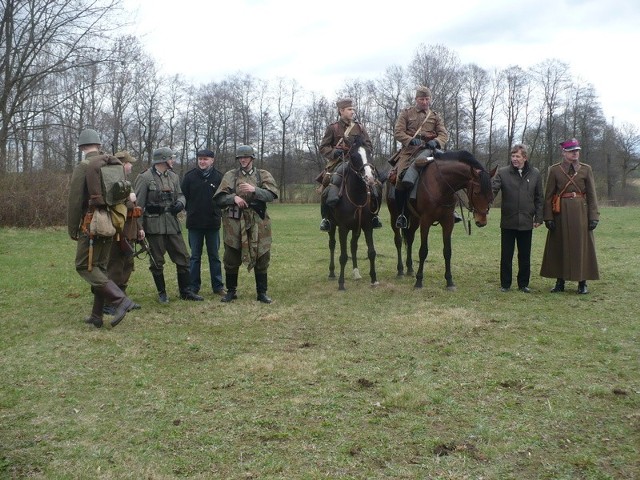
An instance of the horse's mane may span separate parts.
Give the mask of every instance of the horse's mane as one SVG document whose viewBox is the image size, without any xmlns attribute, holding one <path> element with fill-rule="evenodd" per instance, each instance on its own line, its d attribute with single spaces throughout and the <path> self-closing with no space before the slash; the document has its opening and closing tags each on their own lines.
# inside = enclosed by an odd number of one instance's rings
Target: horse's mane
<svg viewBox="0 0 640 480">
<path fill-rule="evenodd" d="M 468 151 L 464 150 L 460 150 L 458 151 L 450 151 L 444 152 L 436 151 L 434 155 L 436 159 L 443 160 L 456 160 L 467 164 L 474 168 L 482 171 L 486 171 L 485 167 Z"/>
<path fill-rule="evenodd" d="M 482 164 L 474 157 L 472 153 L 465 150 L 461 150 L 457 151 L 452 151 L 442 152 L 436 151 L 434 155 L 437 160 L 455 160 L 467 164 L 475 169 L 480 170 L 479 176 L 480 180 L 481 192 L 485 195 L 491 188 L 491 181 L 490 174 Z"/>
</svg>

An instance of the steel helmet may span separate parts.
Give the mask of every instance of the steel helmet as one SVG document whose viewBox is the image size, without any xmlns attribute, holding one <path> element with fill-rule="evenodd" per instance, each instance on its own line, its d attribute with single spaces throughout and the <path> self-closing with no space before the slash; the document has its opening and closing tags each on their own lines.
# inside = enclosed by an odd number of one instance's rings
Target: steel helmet
<svg viewBox="0 0 640 480">
<path fill-rule="evenodd" d="M 253 147 L 248 145 L 242 145 L 237 147 L 236 154 L 236 159 L 242 157 L 250 157 L 255 159 L 255 153 Z"/>
<path fill-rule="evenodd" d="M 175 153 L 171 149 L 167 147 L 161 147 L 153 150 L 152 157 L 152 163 L 153 165 L 166 162 L 171 159 L 175 157 Z"/>
<path fill-rule="evenodd" d="M 79 134 L 78 141 L 78 146 L 89 145 L 93 144 L 100 145 L 102 144 L 99 134 L 95 130 L 91 129 L 85 129 Z"/>
</svg>

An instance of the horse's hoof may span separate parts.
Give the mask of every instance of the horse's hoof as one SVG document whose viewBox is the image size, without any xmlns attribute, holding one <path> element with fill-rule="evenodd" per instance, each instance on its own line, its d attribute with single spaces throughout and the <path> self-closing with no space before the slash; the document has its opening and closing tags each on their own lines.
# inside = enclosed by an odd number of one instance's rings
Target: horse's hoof
<svg viewBox="0 0 640 480">
<path fill-rule="evenodd" d="M 376 281 L 371 283 L 371 287 L 375 287 L 380 285 L 379 281 Z"/>
<path fill-rule="evenodd" d="M 336 278 L 335 274 L 331 273 L 328 276 L 329 279 L 334 279 Z"/>
<path fill-rule="evenodd" d="M 362 277 L 358 269 L 357 268 L 353 270 L 353 278 L 354 280 L 358 280 L 362 279 Z"/>
<path fill-rule="evenodd" d="M 451 285 L 446 287 L 448 291 L 453 291 L 451 292 L 457 291 L 457 287 L 455 285 Z"/>
<path fill-rule="evenodd" d="M 346 291 L 346 287 L 345 289 L 344 285 L 340 285 L 338 288 L 339 291 Z"/>
<path fill-rule="evenodd" d="M 414 289 L 419 289 L 423 288 L 423 285 L 421 284 L 416 283 L 414 286 Z"/>
</svg>

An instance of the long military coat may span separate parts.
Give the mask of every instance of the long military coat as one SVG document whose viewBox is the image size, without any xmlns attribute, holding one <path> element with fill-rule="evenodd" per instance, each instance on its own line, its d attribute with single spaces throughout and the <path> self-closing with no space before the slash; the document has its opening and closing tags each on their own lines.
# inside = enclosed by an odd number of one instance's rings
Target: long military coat
<svg viewBox="0 0 640 480">
<path fill-rule="evenodd" d="M 343 118 L 329 125 L 325 131 L 319 150 L 321 154 L 327 162 L 326 167 L 328 171 L 333 171 L 337 165 L 343 161 L 344 154 L 336 159 L 333 155 L 335 149 L 349 127 L 349 125 Z M 362 135 L 365 148 L 370 154 L 372 151 L 372 144 L 369 135 L 360 123 L 356 122 L 351 129 L 347 138 L 340 145 L 346 151 L 347 146 L 352 142 L 350 140 L 359 135 Z"/>
<path fill-rule="evenodd" d="M 414 105 L 403 110 L 397 120 L 394 130 L 394 136 L 395 140 L 401 143 L 402 147 L 394 163 L 399 173 L 408 166 L 409 162 L 424 147 L 408 145 L 412 138 L 418 138 L 424 141 L 436 140 L 442 149 L 448 140 L 449 136 L 448 132 L 440 115 L 436 112 L 430 109 L 427 112 L 420 110 Z"/>
<path fill-rule="evenodd" d="M 550 168 L 545 192 L 544 221 L 554 220 L 556 227 L 554 231 L 548 231 L 541 268 L 540 275 L 549 278 L 560 278 L 575 281 L 599 279 L 599 273 L 593 231 L 588 231 L 588 221 L 599 220 L 599 211 L 593 172 L 589 165 L 579 163 L 572 183 L 565 189 L 565 193 L 579 192 L 586 195 L 582 197 L 561 198 L 561 212 L 557 214 L 552 213 L 552 197 L 563 189 L 569 180 L 565 172 L 569 171 L 569 164 L 564 162 L 555 164 Z"/>
</svg>

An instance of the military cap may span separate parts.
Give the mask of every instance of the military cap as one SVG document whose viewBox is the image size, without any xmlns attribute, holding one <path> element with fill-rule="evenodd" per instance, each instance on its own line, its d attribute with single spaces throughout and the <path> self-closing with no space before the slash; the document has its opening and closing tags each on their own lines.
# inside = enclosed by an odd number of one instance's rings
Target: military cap
<svg viewBox="0 0 640 480">
<path fill-rule="evenodd" d="M 115 157 L 122 161 L 120 162 L 126 163 L 124 162 L 132 163 L 136 163 L 137 159 L 134 157 L 130 155 L 128 151 L 120 151 L 116 153 L 115 152 Z"/>
<path fill-rule="evenodd" d="M 416 90 L 416 94 L 415 96 L 416 98 L 427 97 L 432 97 L 431 92 L 429 88 L 425 86 L 418 86 Z"/>
<path fill-rule="evenodd" d="M 203 149 L 198 151 L 197 150 L 196 157 L 202 157 L 215 158 L 215 155 L 213 151 L 209 149 Z"/>
<path fill-rule="evenodd" d="M 581 150 L 581 148 L 578 140 L 574 138 L 572 138 L 572 139 L 564 141 L 560 143 L 561 148 L 565 151 L 568 151 Z"/>
<path fill-rule="evenodd" d="M 339 99 L 336 103 L 338 109 L 342 109 L 347 108 L 355 106 L 354 105 L 353 99 L 349 98 L 341 98 L 343 99 Z"/>
<path fill-rule="evenodd" d="M 175 157 L 175 153 L 171 149 L 167 147 L 161 147 L 154 150 L 152 154 L 152 164 L 164 163 L 171 159 Z"/>
</svg>

